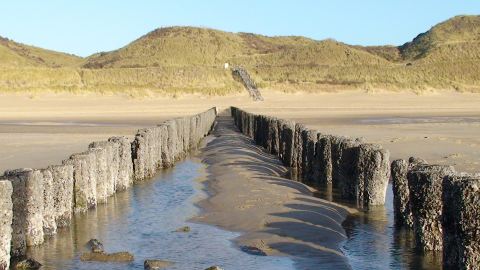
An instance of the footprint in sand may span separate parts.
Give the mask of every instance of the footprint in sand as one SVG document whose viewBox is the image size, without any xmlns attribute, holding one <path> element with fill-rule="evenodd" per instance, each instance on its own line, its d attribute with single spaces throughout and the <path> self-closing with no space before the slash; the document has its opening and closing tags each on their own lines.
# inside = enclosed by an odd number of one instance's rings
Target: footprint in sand
<svg viewBox="0 0 480 270">
<path fill-rule="evenodd" d="M 453 153 L 455 154 L 450 154 L 450 155 L 443 157 L 446 159 L 457 159 L 463 156 L 462 154 L 458 153 Z"/>
<path fill-rule="evenodd" d="M 391 143 L 395 143 L 400 141 L 401 139 L 402 138 L 394 137 L 396 138 L 392 138 L 390 141 Z"/>
<path fill-rule="evenodd" d="M 247 205 L 241 205 L 237 207 L 238 209 L 242 210 L 246 210 L 251 208 L 255 206 L 253 205 L 245 204 Z"/>
<path fill-rule="evenodd" d="M 258 199 L 254 199 L 246 200 L 245 203 L 252 203 L 263 202 L 266 200 L 262 198 L 256 198 Z"/>
</svg>

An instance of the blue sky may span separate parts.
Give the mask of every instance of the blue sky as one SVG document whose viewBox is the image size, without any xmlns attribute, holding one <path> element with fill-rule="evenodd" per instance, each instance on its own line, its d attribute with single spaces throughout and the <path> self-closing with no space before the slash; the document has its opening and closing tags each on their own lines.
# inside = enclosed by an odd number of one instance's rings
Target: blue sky
<svg viewBox="0 0 480 270">
<path fill-rule="evenodd" d="M 11 1 L 3 0 L 0 6 L 0 35 L 23 43 L 84 56 L 97 52 L 113 50 L 123 46 L 150 31 L 161 26 L 186 25 L 207 27 L 234 32 L 251 32 L 269 35 L 300 35 L 318 39 L 332 38 L 346 43 L 364 45 L 403 44 L 437 23 L 459 14 L 480 14 L 480 0 L 332 0 L 328 1 L 300 0 L 285 1 L 281 0 L 182 0 L 160 1 L 147 0 L 143 1 L 103 0 L 19 0 Z"/>
</svg>

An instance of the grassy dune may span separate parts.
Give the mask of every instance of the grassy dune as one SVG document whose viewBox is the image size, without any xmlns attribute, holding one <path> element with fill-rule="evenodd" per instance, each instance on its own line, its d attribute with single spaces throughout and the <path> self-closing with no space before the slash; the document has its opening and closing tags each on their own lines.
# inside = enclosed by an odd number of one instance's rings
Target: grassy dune
<svg viewBox="0 0 480 270">
<path fill-rule="evenodd" d="M 39 48 L 18 43 L 8 39 L 0 37 L 0 68 L 13 68 L 36 67 L 63 68 L 61 67 L 78 67 L 83 63 L 84 59 L 75 55 L 67 54 Z"/>
<path fill-rule="evenodd" d="M 144 91 L 174 94 L 183 92 L 222 95 L 242 91 L 242 85 L 235 81 L 228 70 L 223 69 L 224 62 L 245 66 L 261 88 L 289 91 L 336 91 L 355 88 L 370 90 L 380 89 L 421 91 L 435 89 L 480 92 L 480 16 L 458 16 L 437 25 L 402 46 L 375 46 L 369 47 L 353 46 L 332 40 L 317 41 L 302 37 L 270 37 L 245 33 L 231 33 L 210 29 L 187 27 L 173 27 L 157 29 L 115 51 L 98 53 L 86 58 L 50 51 L 17 43 L 4 39 L 0 39 L 0 91 L 14 91 L 50 89 L 60 91 L 88 91 L 129 92 L 140 94 Z"/>
</svg>

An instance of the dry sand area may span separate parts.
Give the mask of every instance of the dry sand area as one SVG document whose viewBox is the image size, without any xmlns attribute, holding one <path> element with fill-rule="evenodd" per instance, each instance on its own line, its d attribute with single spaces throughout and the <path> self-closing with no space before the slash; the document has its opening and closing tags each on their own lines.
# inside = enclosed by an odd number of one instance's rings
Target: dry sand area
<svg viewBox="0 0 480 270">
<path fill-rule="evenodd" d="M 312 94 L 282 94 L 263 90 L 264 102 L 252 102 L 246 94 L 227 97 L 214 97 L 186 96 L 174 99 L 162 97 L 131 98 L 123 96 L 56 94 L 38 94 L 34 96 L 23 94 L 0 94 L 0 172 L 6 169 L 24 167 L 40 167 L 58 162 L 72 153 L 84 150 L 89 142 L 107 138 L 113 135 L 133 135 L 138 128 L 155 125 L 168 118 L 196 113 L 212 106 L 223 108 L 233 105 L 252 111 L 295 120 L 326 133 L 365 137 L 367 141 L 379 143 L 391 151 L 392 158 L 407 158 L 412 155 L 428 159 L 431 163 L 452 164 L 460 171 L 480 171 L 480 94 L 442 93 L 430 93 L 419 95 L 412 93 L 373 93 L 355 92 Z"/>
</svg>

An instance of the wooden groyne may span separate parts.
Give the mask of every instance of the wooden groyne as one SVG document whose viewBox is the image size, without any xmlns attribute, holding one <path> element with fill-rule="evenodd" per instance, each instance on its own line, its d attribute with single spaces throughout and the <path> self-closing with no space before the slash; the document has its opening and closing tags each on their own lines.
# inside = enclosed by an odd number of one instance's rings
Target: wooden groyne
<svg viewBox="0 0 480 270">
<path fill-rule="evenodd" d="M 452 166 L 438 165 L 430 165 L 422 159 L 410 158 L 409 161 L 403 160 L 396 160 L 392 162 L 392 183 L 394 198 L 395 224 L 399 227 L 413 230 L 415 238 L 415 246 L 420 252 L 443 251 L 443 269 L 480 269 L 480 176 L 456 172 Z"/>
<path fill-rule="evenodd" d="M 254 114 L 232 107 L 231 112 L 234 122 L 241 132 L 249 137 L 269 153 L 277 156 L 286 166 L 290 167 L 295 179 L 322 191 L 331 192 L 334 187 L 341 198 L 366 209 L 385 203 L 388 181 L 392 180 L 395 221 L 396 226 L 413 230 L 416 248 L 421 252 L 438 251 L 443 253 L 443 269 L 478 269 L 480 258 L 480 176 L 455 172 L 454 167 L 428 164 L 425 160 L 414 158 L 389 162 L 389 151 L 379 145 L 367 143 L 361 139 L 326 134 L 292 121 Z M 198 144 L 213 128 L 217 112 L 215 108 L 196 115 L 169 120 L 157 126 L 139 130 L 133 140 L 123 137 L 112 137 L 105 141 L 92 142 L 84 152 L 74 154 L 60 164 L 41 169 L 25 169 L 8 170 L 0 178 L 0 270 L 9 269 L 11 263 L 25 258 L 27 247 L 43 244 L 45 238 L 56 234 L 59 229 L 70 225 L 73 215 L 83 213 L 106 201 L 115 193 L 154 176 L 158 169 L 172 166 Z"/>
<path fill-rule="evenodd" d="M 388 151 L 378 145 L 365 143 L 362 139 L 357 139 L 332 135 L 309 129 L 302 125 L 291 121 L 268 116 L 253 114 L 232 106 L 231 113 L 236 125 L 242 133 L 248 136 L 270 153 L 278 156 L 286 166 L 290 167 L 297 180 L 320 190 L 336 188 L 343 199 L 356 203 L 358 207 L 368 207 L 385 203 L 387 185 L 391 176 L 393 191 L 394 214 L 396 226 L 414 230 L 415 244 L 418 252 L 443 251 L 443 269 L 480 269 L 480 176 L 456 172 L 452 166 L 430 165 L 422 159 L 412 157 L 408 160 L 395 160 L 390 164 Z"/>
<path fill-rule="evenodd" d="M 357 203 L 358 207 L 366 207 L 384 204 L 390 173 L 389 152 L 378 145 L 364 143 L 360 140 L 325 134 L 319 131 L 309 129 L 302 125 L 295 122 L 262 115 L 257 115 L 232 107 L 231 111 L 235 123 L 242 133 L 250 137 L 258 144 L 262 146 L 270 153 L 278 156 L 286 166 L 290 167 L 298 180 L 317 189 L 337 187 L 341 192 L 341 198 Z"/>
<path fill-rule="evenodd" d="M 169 120 L 155 127 L 139 130 L 132 141 L 125 137 L 112 137 L 105 141 L 92 142 L 85 152 L 73 154 L 60 165 L 53 165 L 43 169 L 24 169 L 8 170 L 0 178 L 0 270 L 9 269 L 11 263 L 24 259 L 28 247 L 42 244 L 45 238 L 56 234 L 58 229 L 69 226 L 73 215 L 85 212 L 99 204 L 107 202 L 109 197 L 120 191 L 127 189 L 133 184 L 153 176 L 158 169 L 172 166 L 198 145 L 202 138 L 210 132 L 214 124 L 217 112 L 215 107 L 197 115 Z"/>
</svg>

